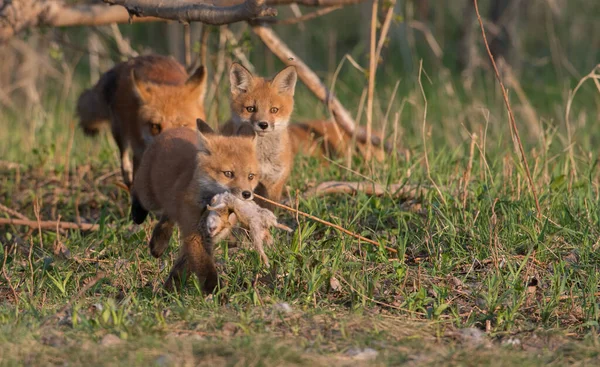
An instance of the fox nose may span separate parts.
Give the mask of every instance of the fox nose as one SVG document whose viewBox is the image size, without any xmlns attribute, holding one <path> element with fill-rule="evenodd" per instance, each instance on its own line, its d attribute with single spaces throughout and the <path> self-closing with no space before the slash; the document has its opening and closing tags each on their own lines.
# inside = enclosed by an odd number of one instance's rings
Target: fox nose
<svg viewBox="0 0 600 367">
<path fill-rule="evenodd" d="M 258 125 L 262 130 L 266 130 L 269 126 L 270 125 L 266 122 L 262 121 L 263 122 L 259 122 Z"/>
<path fill-rule="evenodd" d="M 247 200 L 251 198 L 252 196 L 252 192 L 250 191 L 243 191 L 242 193 L 242 197 Z"/>
</svg>

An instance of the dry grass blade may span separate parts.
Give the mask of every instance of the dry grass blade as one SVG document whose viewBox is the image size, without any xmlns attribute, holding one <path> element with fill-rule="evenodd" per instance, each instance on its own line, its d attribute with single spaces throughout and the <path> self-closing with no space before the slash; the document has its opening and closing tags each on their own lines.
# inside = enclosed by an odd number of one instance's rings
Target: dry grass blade
<svg viewBox="0 0 600 367">
<path fill-rule="evenodd" d="M 389 251 L 393 253 L 397 253 L 397 250 L 381 244 L 373 240 L 367 238 L 356 233 L 350 231 L 340 226 L 311 215 L 309 214 L 271 200 L 259 195 L 254 194 L 254 196 L 268 203 L 296 214 L 301 215 L 310 219 L 326 225 L 330 227 L 334 228 L 359 240 L 379 247 L 382 247 Z"/>
<path fill-rule="evenodd" d="M 529 166 L 527 161 L 514 116 L 510 104 L 507 93 L 501 78 L 493 56 L 489 47 L 482 20 L 479 11 L 478 4 L 478 0 L 473 0 L 484 43 L 496 75 L 496 77 L 500 85 L 505 104 L 507 108 L 512 130 L 519 146 L 520 153 L 525 169 L 526 174 L 535 202 L 538 214 L 538 218 L 541 218 L 542 214 L 537 194 L 531 175 Z"/>
</svg>

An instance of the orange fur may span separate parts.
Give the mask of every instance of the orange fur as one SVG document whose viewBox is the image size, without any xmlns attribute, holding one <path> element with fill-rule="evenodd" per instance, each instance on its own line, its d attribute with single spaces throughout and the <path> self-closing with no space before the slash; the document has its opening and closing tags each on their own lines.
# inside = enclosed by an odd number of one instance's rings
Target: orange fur
<svg viewBox="0 0 600 367">
<path fill-rule="evenodd" d="M 89 135 L 95 134 L 101 126 L 110 122 L 112 133 L 121 153 L 121 164 L 124 181 L 130 187 L 145 148 L 160 132 L 175 127 L 185 127 L 196 129 L 196 118 L 205 119 L 205 115 L 203 99 L 206 86 L 206 71 L 201 65 L 189 78 L 183 66 L 172 58 L 158 55 L 149 55 L 134 58 L 126 62 L 120 63 L 105 73 L 94 87 L 83 92 L 78 101 L 77 110 L 82 128 Z M 131 150 L 133 154 L 133 167 L 129 157 Z"/>
<path fill-rule="evenodd" d="M 276 201 L 280 201 L 284 186 L 288 179 L 291 172 L 294 157 L 288 131 L 288 125 L 294 106 L 294 94 L 297 77 L 295 67 L 287 67 L 280 72 L 271 80 L 253 75 L 240 64 L 234 63 L 230 70 L 231 96 L 231 120 L 221 127 L 221 133 L 225 135 L 237 135 L 242 134 L 242 130 L 249 129 L 257 132 L 257 153 L 260 164 L 261 178 L 257 193 Z M 271 207 L 267 204 L 257 200 L 262 206 Z"/>
<path fill-rule="evenodd" d="M 179 225 L 182 243 L 180 255 L 165 285 L 167 289 L 173 288 L 176 282 L 189 273 L 196 274 L 207 292 L 212 291 L 217 283 L 217 275 L 212 256 L 212 238 L 206 226 L 207 206 L 214 195 L 227 191 L 245 200 L 250 200 L 259 180 L 259 167 L 256 155 L 256 139 L 252 137 L 227 137 L 211 134 L 205 136 L 199 132 L 186 128 L 174 128 L 161 133 L 147 149 L 136 174 L 131 194 L 132 198 L 132 219 L 139 224 L 144 221 L 149 211 L 160 213 L 160 220 L 155 227 L 149 244 L 152 254 L 156 257 L 160 257 L 168 245 L 174 224 Z"/>
<path fill-rule="evenodd" d="M 337 126 L 336 122 L 332 121 L 315 120 L 307 122 L 290 124 L 289 129 L 289 134 L 294 154 L 301 154 L 309 156 L 321 157 L 324 156 L 333 158 L 346 156 L 351 148 L 353 137 L 344 130 Z M 383 149 L 372 145 L 371 152 L 376 159 L 380 161 L 384 159 L 385 153 Z M 364 153 L 367 145 L 365 139 L 355 139 L 355 148 Z M 381 136 L 381 132 L 373 131 L 372 136 Z"/>
</svg>

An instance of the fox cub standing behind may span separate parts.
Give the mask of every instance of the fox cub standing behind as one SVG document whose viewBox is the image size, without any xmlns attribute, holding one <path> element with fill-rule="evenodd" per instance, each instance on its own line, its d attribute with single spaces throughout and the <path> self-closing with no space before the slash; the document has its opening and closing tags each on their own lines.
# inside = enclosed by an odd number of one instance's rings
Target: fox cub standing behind
<svg viewBox="0 0 600 367">
<path fill-rule="evenodd" d="M 294 156 L 288 130 L 288 125 L 294 106 L 294 95 L 297 78 L 295 67 L 290 66 L 282 70 L 271 80 L 254 76 L 240 64 L 234 63 L 230 69 L 231 107 L 231 119 L 221 127 L 221 133 L 225 135 L 238 135 L 245 124 L 250 125 L 257 135 L 257 152 L 261 174 L 260 183 L 256 190 L 257 194 L 264 196 L 274 201 L 280 200 L 284 186 L 290 175 L 292 168 Z M 260 205 L 271 207 L 259 200 Z"/>
<path fill-rule="evenodd" d="M 135 178 L 131 194 L 132 200 L 131 216 L 134 222 L 140 224 L 144 221 L 149 211 L 160 213 L 160 219 L 153 231 L 149 245 L 153 256 L 160 257 L 167 247 L 175 224 L 179 226 L 182 243 L 180 254 L 165 284 L 166 289 L 170 289 L 190 273 L 196 274 L 205 291 L 210 292 L 216 287 L 218 278 L 212 255 L 213 240 L 206 224 L 208 213 L 207 207 L 214 195 L 228 191 L 245 200 L 253 200 L 253 192 L 259 181 L 259 166 L 256 156 L 256 138 L 252 136 L 226 137 L 218 135 L 204 135 L 200 132 L 185 128 L 174 128 L 160 134 L 145 152 Z"/>
<path fill-rule="evenodd" d="M 157 135 L 170 128 L 179 126 L 196 129 L 196 118 L 205 119 L 204 104 L 203 100 L 206 87 L 206 70 L 202 65 L 189 78 L 183 66 L 172 58 L 158 55 L 148 55 L 134 58 L 126 62 L 119 63 L 103 75 L 94 87 L 83 92 L 77 103 L 77 110 L 82 128 L 87 135 L 95 135 L 101 126 L 110 122 L 112 134 L 119 148 L 123 178 L 126 185 L 131 188 L 132 181 L 147 144 Z M 133 149 L 133 167 L 128 155 Z"/>
</svg>

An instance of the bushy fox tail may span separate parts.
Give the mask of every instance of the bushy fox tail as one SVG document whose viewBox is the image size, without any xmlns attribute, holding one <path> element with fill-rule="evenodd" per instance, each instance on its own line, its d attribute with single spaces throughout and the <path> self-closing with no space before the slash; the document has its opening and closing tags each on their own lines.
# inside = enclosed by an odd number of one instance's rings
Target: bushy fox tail
<svg viewBox="0 0 600 367">
<path fill-rule="evenodd" d="M 85 134 L 89 136 L 97 135 L 102 125 L 109 123 L 111 98 L 115 91 L 117 86 L 117 71 L 113 68 L 102 75 L 94 87 L 86 90 L 79 96 L 77 103 L 77 114 L 79 118 L 79 123 Z"/>
</svg>

